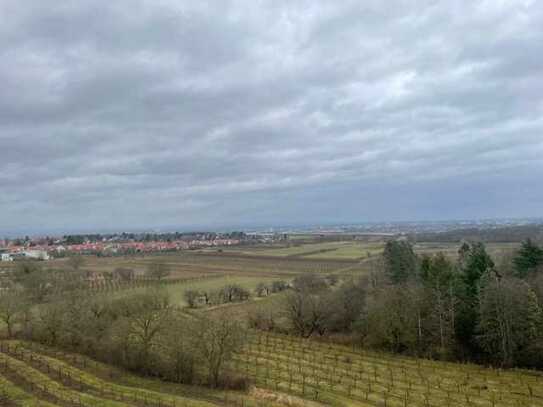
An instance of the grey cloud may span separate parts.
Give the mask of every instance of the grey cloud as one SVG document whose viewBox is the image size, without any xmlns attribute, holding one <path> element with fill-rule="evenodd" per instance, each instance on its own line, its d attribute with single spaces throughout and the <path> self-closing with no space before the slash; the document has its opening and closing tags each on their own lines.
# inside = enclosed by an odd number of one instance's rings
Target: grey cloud
<svg viewBox="0 0 543 407">
<path fill-rule="evenodd" d="M 134 228 L 155 226 L 221 225 L 466 217 L 489 216 L 536 216 L 543 199 L 541 189 L 529 187 L 543 171 L 543 82 L 539 55 L 543 41 L 543 7 L 535 1 L 490 2 L 378 1 L 308 2 L 264 1 L 189 2 L 140 0 L 114 2 L 90 1 L 45 3 L 7 1 L 0 4 L 0 84 L 0 231 L 117 227 Z M 515 198 L 507 198 L 506 190 L 515 191 Z"/>
</svg>

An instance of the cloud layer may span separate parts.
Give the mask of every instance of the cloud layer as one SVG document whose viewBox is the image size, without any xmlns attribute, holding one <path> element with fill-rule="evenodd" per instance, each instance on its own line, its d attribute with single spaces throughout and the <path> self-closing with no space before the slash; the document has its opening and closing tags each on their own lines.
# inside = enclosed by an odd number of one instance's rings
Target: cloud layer
<svg viewBox="0 0 543 407">
<path fill-rule="evenodd" d="M 509 216 L 540 216 L 543 205 L 543 75 L 543 6 L 535 1 L 343 1 L 339 2 L 241 1 L 208 2 L 151 0 L 38 2 L 9 0 L 0 4 L 0 84 L 0 230 L 43 230 L 242 225 Z"/>
</svg>

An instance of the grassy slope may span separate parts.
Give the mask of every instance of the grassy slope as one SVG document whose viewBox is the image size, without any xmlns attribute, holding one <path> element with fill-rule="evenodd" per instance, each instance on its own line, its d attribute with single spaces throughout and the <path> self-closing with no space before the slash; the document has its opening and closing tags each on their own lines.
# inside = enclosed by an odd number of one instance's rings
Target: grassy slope
<svg viewBox="0 0 543 407">
<path fill-rule="evenodd" d="M 224 405 L 225 401 L 231 405 L 242 405 L 246 407 L 279 407 L 276 403 L 263 401 L 242 392 L 216 390 L 205 387 L 191 386 L 175 383 L 165 382 L 158 379 L 145 378 L 77 354 L 62 352 L 34 343 L 15 341 L 8 342 L 13 346 L 17 345 L 21 351 L 26 352 L 28 361 L 31 355 L 34 363 L 43 363 L 47 362 L 53 369 L 61 369 L 65 374 L 69 374 L 81 381 L 90 388 L 99 389 L 107 394 L 123 394 L 126 400 L 131 400 L 135 398 L 140 401 L 145 400 L 151 405 L 156 406 L 159 399 L 169 407 L 175 400 L 175 405 L 186 407 L 210 407 L 214 405 Z"/>
<path fill-rule="evenodd" d="M 179 284 L 166 285 L 164 288 L 168 293 L 173 304 L 181 306 L 186 306 L 187 304 L 184 298 L 184 294 L 187 290 L 210 291 L 216 290 L 228 284 L 236 284 L 248 290 L 252 293 L 256 287 L 260 282 L 269 283 L 277 279 L 276 278 L 264 277 L 256 277 L 230 276 L 226 275 L 222 277 Z M 147 288 L 135 288 L 125 291 L 121 291 L 111 294 L 106 294 L 106 296 L 119 298 L 124 296 L 137 294 L 139 292 L 144 292 Z"/>
<path fill-rule="evenodd" d="M 4 353 L 0 353 L 0 363 L 7 367 L 11 372 L 19 377 L 19 379 L 29 383 L 33 388 L 37 388 L 55 398 L 63 402 L 70 403 L 79 403 L 84 406 L 91 407 L 126 407 L 128 404 L 111 400 L 101 398 L 94 395 L 72 389 L 55 380 L 24 362 L 19 360 Z"/>
<path fill-rule="evenodd" d="M 347 347 L 291 338 L 279 335 L 260 334 L 255 336 L 244 352 L 239 355 L 233 369 L 254 379 L 259 386 L 290 392 L 309 398 L 315 398 L 330 405 L 384 405 L 385 399 L 388 407 L 442 406 L 515 407 L 543 407 L 543 375 L 532 372 L 513 370 L 494 370 L 475 365 L 429 361 L 373 352 L 357 351 Z"/>
<path fill-rule="evenodd" d="M 40 399 L 36 397 L 32 394 L 28 393 L 15 384 L 11 381 L 1 375 L 0 376 L 0 396 L 4 397 L 11 402 L 16 405 L 22 407 L 56 407 L 56 405 L 46 401 Z M 0 403 L 1 405 L 1 398 Z"/>
</svg>

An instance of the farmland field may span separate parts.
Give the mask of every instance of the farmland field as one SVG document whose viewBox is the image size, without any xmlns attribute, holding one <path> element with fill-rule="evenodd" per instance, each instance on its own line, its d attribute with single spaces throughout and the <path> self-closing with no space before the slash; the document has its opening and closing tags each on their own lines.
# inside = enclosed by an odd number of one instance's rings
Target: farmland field
<svg viewBox="0 0 543 407">
<path fill-rule="evenodd" d="M 325 259 L 336 260 L 338 259 L 355 260 L 366 256 L 368 251 L 373 253 L 382 250 L 383 243 L 379 242 L 338 241 L 331 241 L 333 242 L 295 243 L 281 244 L 273 246 L 260 247 L 258 246 L 239 249 L 231 248 L 224 252 L 235 253 L 251 256 L 274 257 L 291 257 L 313 259 Z M 217 249 L 210 251 L 217 253 Z"/>
<path fill-rule="evenodd" d="M 4 405 L 45 406 L 101 406 L 112 407 L 135 406 L 163 406 L 209 407 L 219 405 L 272 407 L 279 404 L 256 398 L 260 388 L 276 394 L 288 394 L 324 405 L 335 406 L 361 406 L 416 407 L 420 406 L 535 407 L 543 406 L 543 375 L 530 371 L 490 369 L 475 365 L 438 362 L 366 351 L 355 348 L 275 334 L 250 332 L 248 343 L 231 362 L 229 370 L 252 380 L 256 387 L 249 394 L 165 383 L 159 380 L 142 378 L 83 356 L 59 351 L 27 342 L 3 341 L 0 347 L 0 385 L 6 401 Z"/>
<path fill-rule="evenodd" d="M 262 276 L 272 277 L 291 276 L 307 271 L 330 272 L 347 266 L 351 263 L 355 263 L 354 260 L 332 260 L 309 259 L 294 257 L 259 255 L 250 255 L 231 252 L 206 252 L 198 253 L 189 251 L 172 253 L 141 256 L 137 255 L 133 256 L 98 258 L 90 256 L 85 256 L 86 261 L 82 269 L 93 271 L 111 271 L 118 267 L 130 268 L 140 273 L 144 272 L 150 264 L 159 263 L 168 265 L 171 270 L 171 278 L 179 278 L 218 275 L 232 275 L 257 277 Z"/>
<path fill-rule="evenodd" d="M 270 394 L 294 397 L 287 405 L 312 405 L 291 402 L 302 399 L 320 406 L 431 407 L 543 407 L 543 375 L 527 371 L 490 369 L 474 365 L 437 362 L 369 351 L 274 333 L 250 331 L 248 342 L 228 366 L 228 371 L 256 385 L 250 392 L 221 391 L 208 388 L 175 384 L 137 376 L 79 355 L 64 353 L 28 342 L 3 341 L 0 348 L 0 406 L 100 406 L 111 407 L 134 406 L 170 407 L 174 406 L 203 407 L 218 405 L 261 407 L 278 405 L 268 399 Z M 103 258 L 87 256 L 81 269 L 94 272 L 112 271 L 118 267 L 131 268 L 141 275 L 153 263 L 167 264 L 172 274 L 162 283 L 173 305 L 187 307 L 184 296 L 186 290 L 213 291 L 230 284 L 238 285 L 252 292 L 259 283 L 269 284 L 279 279 L 289 281 L 304 272 L 343 275 L 361 275 L 370 268 L 372 262 L 383 249 L 384 242 L 345 241 L 305 243 L 289 246 L 248 247 L 113 257 Z M 252 297 L 250 301 L 199 308 L 183 313 L 193 319 L 203 315 L 226 315 L 230 318 L 246 321 L 250 315 L 262 311 L 275 311 L 276 326 L 284 328 L 283 308 L 286 291 L 264 297 Z M 418 255 L 442 252 L 452 258 L 456 257 L 459 244 L 420 242 L 413 246 Z M 99 290 L 99 296 L 118 297 L 144 292 L 147 286 L 135 284 L 126 289 Z M 487 244 L 488 252 L 495 258 L 516 249 L 518 244 Z M 68 268 L 68 262 L 63 258 L 42 263 L 45 267 Z"/>
<path fill-rule="evenodd" d="M 417 254 L 431 254 L 439 252 L 442 252 L 454 260 L 457 256 L 460 245 L 460 243 L 446 243 L 438 242 L 440 243 L 428 242 L 419 242 L 414 245 L 414 249 Z M 506 253 L 511 253 L 519 247 L 519 243 L 486 243 L 485 246 L 488 253 L 495 259 Z"/>
<path fill-rule="evenodd" d="M 378 406 L 401 407 L 431 406 L 532 407 L 543 406 L 543 376 L 539 373 L 526 371 L 490 369 L 475 365 L 431 361 L 366 351 L 343 346 L 269 333 L 258 333 L 253 335 L 249 344 L 237 358 L 234 366 L 238 373 L 243 373 L 252 378 L 258 386 L 299 395 L 306 398 L 320 401 L 327 405 L 350 406 Z"/>
<path fill-rule="evenodd" d="M 164 288 L 168 294 L 173 305 L 182 306 L 187 306 L 184 296 L 184 294 L 187 290 L 208 291 L 213 291 L 230 284 L 235 284 L 250 291 L 252 293 L 257 285 L 262 282 L 267 284 L 278 279 L 271 277 L 257 277 L 233 276 L 225 275 L 223 276 L 218 276 L 215 278 L 204 278 L 184 283 L 164 285 Z M 130 290 L 129 294 L 131 295 L 146 291 L 145 287 L 135 288 Z M 113 295 L 118 297 L 126 295 L 126 292 L 119 291 L 121 292 Z"/>
</svg>

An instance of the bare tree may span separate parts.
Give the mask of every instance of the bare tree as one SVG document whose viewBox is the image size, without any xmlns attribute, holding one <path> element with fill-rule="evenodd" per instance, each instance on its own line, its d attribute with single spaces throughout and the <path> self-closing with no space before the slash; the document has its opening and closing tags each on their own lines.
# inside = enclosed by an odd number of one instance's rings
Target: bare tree
<svg viewBox="0 0 543 407">
<path fill-rule="evenodd" d="M 262 282 L 259 282 L 255 289 L 256 296 L 261 297 L 269 295 L 269 286 Z"/>
<path fill-rule="evenodd" d="M 249 311 L 247 315 L 249 327 L 262 330 L 266 330 L 270 331 L 274 329 L 276 325 L 276 314 L 274 310 L 270 308 L 266 307 L 260 307 L 253 310 Z"/>
<path fill-rule="evenodd" d="M 198 305 L 198 300 L 201 296 L 201 295 L 197 290 L 189 289 L 184 292 L 184 296 L 185 300 L 190 308 L 194 308 Z"/>
<path fill-rule="evenodd" d="M 24 297 L 22 292 L 11 288 L 0 293 L 0 319 L 6 326 L 8 338 L 12 338 L 14 331 L 14 326 L 22 316 L 27 306 L 27 302 Z"/>
<path fill-rule="evenodd" d="M 329 324 L 327 324 L 331 309 L 328 302 L 325 300 L 328 296 L 322 294 L 320 295 L 314 294 L 307 291 L 293 291 L 286 296 L 285 314 L 293 329 L 297 334 L 303 337 L 308 337 L 316 332 L 323 336 Z"/>
<path fill-rule="evenodd" d="M 114 269 L 112 276 L 115 279 L 123 281 L 130 281 L 134 279 L 135 273 L 133 269 L 127 268 L 119 267 Z"/>
<path fill-rule="evenodd" d="M 283 280 L 275 280 L 277 281 L 273 281 L 271 287 L 271 291 L 274 293 L 280 292 L 286 290 L 288 287 L 288 283 Z"/>
<path fill-rule="evenodd" d="M 53 282 L 55 273 L 49 270 L 45 270 L 38 264 L 35 261 L 28 261 L 23 261 L 17 264 L 16 270 L 14 276 L 14 281 L 24 288 L 30 299 L 35 302 L 43 302 L 52 291 L 54 286 Z"/>
<path fill-rule="evenodd" d="M 46 342 L 55 347 L 60 341 L 63 332 L 66 309 L 65 303 L 56 298 L 51 303 L 45 304 L 39 307 L 37 318 L 38 333 Z"/>
<path fill-rule="evenodd" d="M 170 266 L 164 263 L 153 263 L 148 266 L 147 272 L 146 270 L 146 275 L 153 279 L 160 280 L 169 276 L 171 272 L 170 267 Z"/>
<path fill-rule="evenodd" d="M 73 255 L 68 258 L 67 262 L 69 266 L 73 271 L 77 271 L 84 265 L 85 261 L 82 255 L 76 254 L 77 255 Z"/>
<path fill-rule="evenodd" d="M 164 291 L 157 289 L 152 289 L 142 294 L 133 297 L 131 314 L 129 318 L 129 332 L 131 344 L 138 349 L 140 356 L 139 362 L 144 370 L 149 370 L 149 359 L 152 349 L 157 346 L 159 335 L 168 328 L 171 314 L 170 302 L 167 295 Z"/>
<path fill-rule="evenodd" d="M 501 279 L 489 274 L 483 278 L 483 287 L 481 291 L 480 308 L 480 320 L 478 326 L 478 341 L 489 354 L 498 362 L 505 366 L 514 365 L 521 353 L 541 336 L 541 330 L 542 312 L 535 293 L 526 282 L 513 278 Z"/>
<path fill-rule="evenodd" d="M 192 343 L 193 327 L 187 319 L 175 314 L 170 321 L 169 328 L 163 332 L 160 339 L 166 363 L 167 370 L 174 381 L 188 384 L 192 383 L 195 375 L 195 367 L 196 361 L 194 347 Z"/>
<path fill-rule="evenodd" d="M 245 330 L 240 322 L 226 314 L 224 314 L 217 318 L 203 317 L 196 322 L 194 332 L 194 347 L 203 361 L 207 369 L 209 382 L 212 386 L 216 387 L 219 385 L 222 372 L 225 365 L 232 357 L 235 351 L 239 350 L 244 343 L 246 335 Z"/>
</svg>

